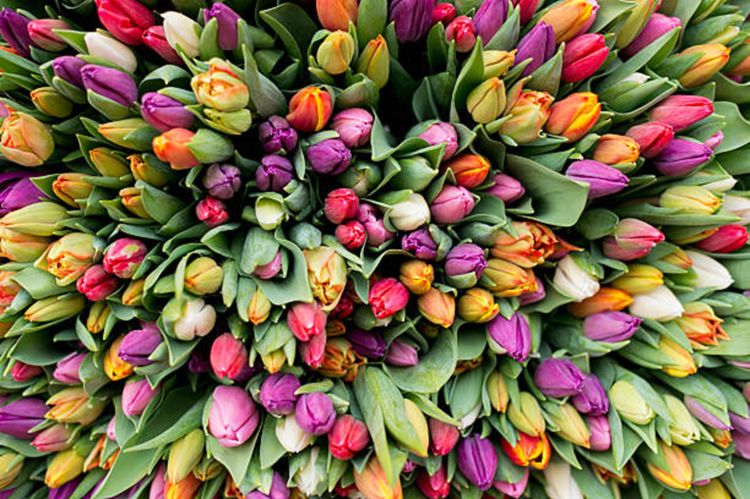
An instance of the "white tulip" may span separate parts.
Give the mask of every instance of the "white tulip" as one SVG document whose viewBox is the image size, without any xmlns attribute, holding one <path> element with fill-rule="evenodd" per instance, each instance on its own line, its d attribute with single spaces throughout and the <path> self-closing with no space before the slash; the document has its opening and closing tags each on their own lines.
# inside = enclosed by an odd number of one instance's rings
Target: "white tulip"
<svg viewBox="0 0 750 499">
<path fill-rule="evenodd" d="M 728 270 L 720 263 L 716 260 L 702 253 L 696 251 L 688 250 L 686 253 L 693 263 L 691 268 L 696 274 L 696 279 L 693 285 L 697 288 L 712 288 L 718 290 L 722 290 L 731 286 L 734 280 Z"/>
<path fill-rule="evenodd" d="M 322 470 L 318 468 L 317 462 L 320 451 L 320 447 L 313 447 L 310 452 L 308 460 L 303 467 L 297 470 L 294 477 L 297 488 L 308 497 L 316 495 L 319 483 L 326 477 Z"/>
<path fill-rule="evenodd" d="M 600 284 L 596 279 L 579 266 L 573 256 L 568 255 L 558 262 L 553 280 L 553 282 L 558 289 L 576 302 L 582 301 L 587 298 L 594 296 L 600 290 Z"/>
<path fill-rule="evenodd" d="M 721 194 L 730 190 L 736 185 L 737 179 L 730 176 L 723 179 L 706 184 L 702 186 L 716 194 Z"/>
<path fill-rule="evenodd" d="M 137 60 L 132 50 L 126 45 L 115 39 L 110 36 L 102 34 L 98 32 L 90 32 L 83 36 L 89 55 L 114 63 L 127 72 L 134 73 L 137 68 Z"/>
<path fill-rule="evenodd" d="M 723 208 L 731 212 L 741 219 L 737 223 L 742 225 L 746 225 L 750 224 L 750 199 L 744 197 L 732 195 L 726 195 L 723 200 Z"/>
<path fill-rule="evenodd" d="M 670 289 L 663 285 L 646 294 L 640 294 L 633 296 L 633 302 L 629 308 L 630 313 L 639 317 L 646 319 L 651 319 L 659 321 L 668 321 L 680 317 L 683 313 L 684 309 L 681 303 Z"/>
<path fill-rule="evenodd" d="M 429 206 L 423 196 L 417 193 L 413 193 L 408 196 L 406 200 L 397 203 L 392 206 L 389 217 L 390 222 L 396 229 L 404 231 L 412 231 L 429 222 L 431 218 Z"/>
<path fill-rule="evenodd" d="M 459 420 L 461 430 L 462 429 L 466 429 L 472 425 L 477 419 L 483 406 L 481 400 L 477 405 L 466 414 L 462 416 Z"/>
<path fill-rule="evenodd" d="M 174 298 L 165 306 L 163 313 L 163 319 L 167 322 L 172 323 L 173 330 L 177 339 L 184 341 L 190 341 L 197 337 L 203 337 L 212 331 L 216 322 L 216 312 L 213 306 L 209 305 L 201 298 L 187 298 L 183 297 L 180 301 Z"/>
<path fill-rule="evenodd" d="M 163 25 L 167 42 L 173 49 L 177 50 L 178 44 L 189 57 L 197 57 L 199 54 L 199 36 L 201 29 L 198 23 L 183 14 L 173 11 L 162 13 L 161 15 L 164 20 Z"/>
<path fill-rule="evenodd" d="M 550 499 L 583 499 L 583 495 L 571 472 L 571 468 L 569 464 L 561 460 L 556 459 L 550 462 L 548 466 L 544 471 L 545 485 L 545 490 Z"/>
<path fill-rule="evenodd" d="M 276 421 L 275 432 L 276 436 L 281 445 L 287 452 L 294 453 L 299 453 L 311 443 L 313 435 L 305 431 L 297 424 L 294 413 Z"/>
</svg>

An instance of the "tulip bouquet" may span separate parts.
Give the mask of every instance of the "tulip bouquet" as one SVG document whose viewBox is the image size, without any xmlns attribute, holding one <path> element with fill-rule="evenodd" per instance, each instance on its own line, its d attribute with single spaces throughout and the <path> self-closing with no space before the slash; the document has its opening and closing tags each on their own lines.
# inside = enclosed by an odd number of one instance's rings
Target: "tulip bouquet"
<svg viewBox="0 0 750 499">
<path fill-rule="evenodd" d="M 653 498 L 692 494 L 702 498 L 750 498 L 750 175 L 745 155 L 750 151 L 750 2 L 737 0 L 261 0 L 72 0 L 5 2 L 0 13 L 0 473 L 0 498 L 216 498 L 361 497 L 375 499 L 468 497 Z"/>
</svg>

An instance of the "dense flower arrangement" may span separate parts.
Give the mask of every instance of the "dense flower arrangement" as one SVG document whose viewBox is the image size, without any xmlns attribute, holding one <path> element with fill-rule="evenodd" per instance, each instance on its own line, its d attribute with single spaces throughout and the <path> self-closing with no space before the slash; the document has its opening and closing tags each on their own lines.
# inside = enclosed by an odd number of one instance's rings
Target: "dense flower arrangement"
<svg viewBox="0 0 750 499">
<path fill-rule="evenodd" d="M 407 497 L 660 498 L 684 493 L 712 499 L 750 496 L 750 250 L 747 245 L 750 220 L 750 122 L 743 116 L 750 101 L 750 2 L 737 0 L 324 0 L 295 2 L 280 0 L 72 0 L 7 2 L 0 15 L 0 329 L 0 498 L 168 498 Z"/>
</svg>

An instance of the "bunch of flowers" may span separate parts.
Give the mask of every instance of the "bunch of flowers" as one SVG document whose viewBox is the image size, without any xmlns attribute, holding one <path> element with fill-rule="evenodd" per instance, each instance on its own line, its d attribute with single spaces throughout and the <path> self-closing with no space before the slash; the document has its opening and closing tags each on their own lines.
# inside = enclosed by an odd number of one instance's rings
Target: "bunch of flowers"
<svg viewBox="0 0 750 499">
<path fill-rule="evenodd" d="M 702 498 L 749 497 L 750 460 L 750 191 L 746 155 L 750 149 L 750 52 L 749 3 L 729 0 L 375 0 L 257 1 L 56 0 L 0 10 L 0 348 L 0 498 L 156 498 L 418 497 L 669 497 L 688 492 Z"/>
</svg>

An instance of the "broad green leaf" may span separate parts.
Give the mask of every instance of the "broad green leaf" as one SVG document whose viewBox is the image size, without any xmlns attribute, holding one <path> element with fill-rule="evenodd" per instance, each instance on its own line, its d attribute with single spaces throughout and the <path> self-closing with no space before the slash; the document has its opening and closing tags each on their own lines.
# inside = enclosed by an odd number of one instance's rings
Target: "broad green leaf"
<svg viewBox="0 0 750 499">
<path fill-rule="evenodd" d="M 112 467 L 92 499 L 103 499 L 112 497 L 126 490 L 135 484 L 144 477 L 149 474 L 160 458 L 163 448 L 159 447 L 140 451 L 120 452 L 117 457 Z"/>
<path fill-rule="evenodd" d="M 317 30 L 316 24 L 300 6 L 287 2 L 279 5 L 273 8 L 260 11 L 260 18 L 267 23 L 276 33 L 280 38 L 290 56 L 294 59 L 298 60 L 302 60 L 313 36 Z"/>
<path fill-rule="evenodd" d="M 416 366 L 408 367 L 395 367 L 391 366 L 387 368 L 395 384 L 402 390 L 406 392 L 429 394 L 437 392 L 452 376 L 457 360 L 457 340 L 456 331 L 453 329 L 441 331 L 438 338 L 433 344 L 428 353 L 421 357 L 420 361 Z"/>
</svg>

